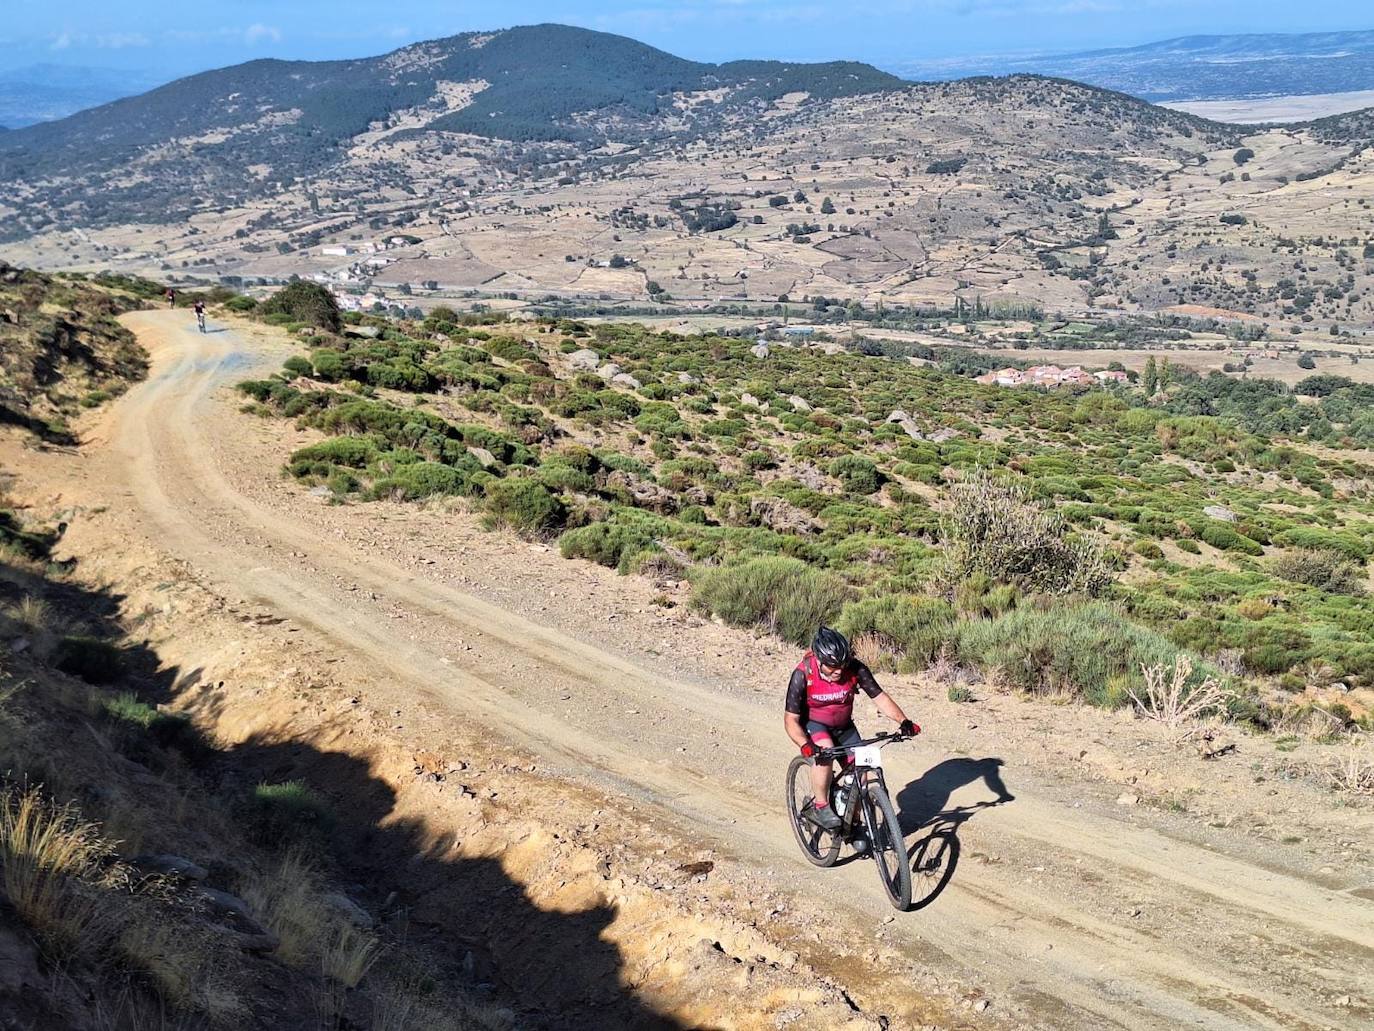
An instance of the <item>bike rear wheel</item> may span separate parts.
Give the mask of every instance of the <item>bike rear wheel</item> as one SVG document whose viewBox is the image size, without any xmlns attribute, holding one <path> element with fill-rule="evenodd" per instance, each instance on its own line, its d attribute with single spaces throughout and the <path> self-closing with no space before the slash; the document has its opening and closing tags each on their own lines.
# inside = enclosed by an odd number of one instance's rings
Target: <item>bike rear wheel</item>
<svg viewBox="0 0 1374 1031">
<path fill-rule="evenodd" d="M 875 779 L 866 784 L 864 789 L 866 801 L 865 810 L 872 857 L 889 900 L 894 907 L 904 911 L 910 907 L 912 895 L 912 876 L 902 832 L 892 803 L 884 786 Z"/>
<path fill-rule="evenodd" d="M 823 867 L 832 866 L 838 858 L 842 840 L 840 834 L 827 831 L 815 824 L 805 816 L 803 811 L 807 803 L 813 800 L 813 792 L 811 780 L 812 764 L 805 757 L 797 756 L 792 761 L 787 771 L 786 784 L 786 799 L 789 816 L 799 846 L 809 861 L 815 865 Z"/>
</svg>

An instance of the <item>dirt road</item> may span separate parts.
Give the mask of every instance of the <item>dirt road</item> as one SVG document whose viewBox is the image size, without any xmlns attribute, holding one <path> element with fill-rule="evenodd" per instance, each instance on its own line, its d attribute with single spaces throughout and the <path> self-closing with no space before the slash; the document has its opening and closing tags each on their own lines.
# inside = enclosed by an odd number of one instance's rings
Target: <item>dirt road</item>
<svg viewBox="0 0 1374 1031">
<path fill-rule="evenodd" d="M 812 893 L 821 919 L 842 934 L 861 935 L 954 983 L 977 986 L 997 1002 L 985 1020 L 1044 1027 L 1367 1028 L 1374 991 L 1374 876 L 1367 868 L 1320 875 L 1289 850 L 1258 848 L 1254 839 L 1168 818 L 1170 814 L 1115 804 L 1115 791 L 1020 770 L 1010 756 L 956 754 L 937 725 L 916 746 L 887 749 L 888 773 L 914 847 L 959 844 L 963 858 L 943 891 L 923 910 L 893 917 L 867 862 L 816 873 L 799 856 L 781 812 L 781 776 L 792 749 L 780 731 L 779 690 L 786 659 L 746 683 L 671 674 L 681 658 L 609 647 L 590 620 L 576 632 L 505 608 L 460 585 L 442 561 L 415 566 L 391 545 L 369 547 L 342 528 L 349 515 L 274 479 L 281 454 L 243 441 L 264 432 L 226 388 L 254 371 L 277 368 L 284 353 L 227 330 L 200 336 L 183 313 L 144 312 L 125 317 L 155 357 L 152 377 L 114 405 L 88 448 L 116 503 L 125 494 L 160 547 L 190 564 L 199 575 L 292 621 L 385 676 L 396 707 L 413 705 L 484 726 L 539 755 L 560 772 L 599 783 L 656 807 L 689 833 L 749 859 L 775 884 Z M 260 449 L 259 479 L 289 502 L 266 503 L 227 470 L 231 450 Z M 529 552 L 530 574 L 559 558 Z M 1015 800 L 1001 800 L 999 770 Z"/>
</svg>

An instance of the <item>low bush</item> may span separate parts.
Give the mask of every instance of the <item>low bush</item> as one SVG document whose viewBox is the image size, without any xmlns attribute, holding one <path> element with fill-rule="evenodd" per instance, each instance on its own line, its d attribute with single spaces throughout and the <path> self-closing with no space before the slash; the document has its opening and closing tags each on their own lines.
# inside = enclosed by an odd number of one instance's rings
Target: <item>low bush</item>
<svg viewBox="0 0 1374 1031">
<path fill-rule="evenodd" d="M 1139 683 L 1143 666 L 1172 666 L 1179 650 L 1168 639 L 1130 620 L 1115 608 L 1101 601 L 1076 604 L 1058 603 L 1047 608 L 1021 607 L 994 619 L 965 621 L 956 629 L 960 660 L 996 673 L 1014 688 L 1034 693 L 1065 693 L 1104 707 L 1118 707 L 1129 701 L 1128 688 Z"/>
<path fill-rule="evenodd" d="M 298 449 L 292 454 L 289 467 L 295 476 L 305 475 L 301 470 L 308 470 L 320 463 L 344 466 L 357 469 L 365 468 L 377 458 L 381 442 L 373 435 L 337 437 Z"/>
<path fill-rule="evenodd" d="M 911 595 L 887 595 L 862 599 L 846 604 L 836 622 L 837 629 L 852 638 L 862 634 L 873 635 L 880 651 L 891 655 L 903 670 L 920 670 L 935 660 L 945 642 L 950 640 L 955 621 L 954 609 L 943 600 Z"/>
<path fill-rule="evenodd" d="M 262 844 L 282 848 L 321 843 L 335 823 L 334 814 L 326 802 L 301 780 L 294 780 L 275 784 L 261 783 L 253 790 L 248 803 L 250 834 Z"/>
<path fill-rule="evenodd" d="M 1359 566 L 1342 552 L 1314 549 L 1301 549 L 1278 556 L 1271 564 L 1272 573 L 1282 579 L 1303 584 L 1336 594 L 1359 595 L 1366 592 L 1365 579 Z"/>
<path fill-rule="evenodd" d="M 615 569 L 622 574 L 630 573 L 632 560 L 638 555 L 655 547 L 653 538 L 645 531 L 639 528 L 610 522 L 599 522 L 567 531 L 559 539 L 560 552 L 564 558 L 582 558 Z"/>
<path fill-rule="evenodd" d="M 763 629 L 799 646 L 808 644 L 819 625 L 833 621 L 851 594 L 849 587 L 836 575 L 810 566 L 798 559 L 779 557 L 756 558 L 739 565 L 713 568 L 700 572 L 694 585 L 692 604 L 698 609 L 716 616 L 731 626 Z"/>
<path fill-rule="evenodd" d="M 542 535 L 554 530 L 565 522 L 567 510 L 563 502 L 535 479 L 524 477 L 514 477 L 507 479 L 493 479 L 488 483 L 485 493 L 488 518 L 493 525 L 502 525 L 527 535 Z"/>
<path fill-rule="evenodd" d="M 884 478 L 872 461 L 855 455 L 848 455 L 833 460 L 828 469 L 829 474 L 839 480 L 847 492 L 865 495 L 874 494 L 881 486 Z"/>
<path fill-rule="evenodd" d="M 1198 536 L 1206 543 L 1221 550 L 1239 551 L 1245 554 L 1257 555 L 1263 554 L 1263 548 L 1253 540 L 1240 534 L 1227 523 L 1216 521 L 1208 521 L 1198 528 Z"/>
<path fill-rule="evenodd" d="M 471 496 L 478 493 L 480 480 L 470 473 L 453 467 L 432 462 L 419 461 L 397 466 L 391 474 L 375 481 L 367 494 L 372 498 L 390 498 L 398 500 L 414 500 L 439 495 L 460 495 Z"/>
<path fill-rule="evenodd" d="M 1052 594 L 1101 594 L 1110 584 L 1113 577 L 1100 542 L 1073 534 L 1061 516 L 1036 502 L 1024 484 L 976 471 L 951 488 L 953 506 L 940 527 L 945 550 L 944 582 L 952 588 L 977 574 L 1028 590 Z"/>
</svg>

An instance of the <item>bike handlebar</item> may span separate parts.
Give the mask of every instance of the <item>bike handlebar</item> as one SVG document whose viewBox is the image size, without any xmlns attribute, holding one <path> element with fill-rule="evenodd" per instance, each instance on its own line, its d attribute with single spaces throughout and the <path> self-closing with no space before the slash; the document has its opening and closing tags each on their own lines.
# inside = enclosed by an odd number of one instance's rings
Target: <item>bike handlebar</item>
<svg viewBox="0 0 1374 1031">
<path fill-rule="evenodd" d="M 912 737 L 903 735 L 899 732 L 893 732 L 881 733 L 870 739 L 858 741 L 850 745 L 839 746 L 823 749 L 815 749 L 814 758 L 834 758 L 852 751 L 857 748 L 876 744 L 880 746 L 895 742 L 912 740 Z"/>
</svg>

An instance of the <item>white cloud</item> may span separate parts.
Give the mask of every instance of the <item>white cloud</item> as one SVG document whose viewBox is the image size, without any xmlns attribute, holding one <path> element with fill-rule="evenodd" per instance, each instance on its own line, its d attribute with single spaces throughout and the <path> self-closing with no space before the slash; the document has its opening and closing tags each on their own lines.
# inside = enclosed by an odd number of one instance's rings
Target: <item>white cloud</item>
<svg viewBox="0 0 1374 1031">
<path fill-rule="evenodd" d="M 251 45 L 261 41 L 280 42 L 283 37 L 280 29 L 260 23 L 254 23 L 244 30 L 243 36 L 244 42 Z"/>
<path fill-rule="evenodd" d="M 94 42 L 97 47 L 107 49 L 122 49 L 132 47 L 145 47 L 151 45 L 151 40 L 142 33 L 115 33 L 96 35 Z"/>
<path fill-rule="evenodd" d="M 64 31 L 53 39 L 49 47 L 50 50 L 58 51 L 67 49 L 71 47 L 74 42 L 70 33 Z"/>
</svg>

